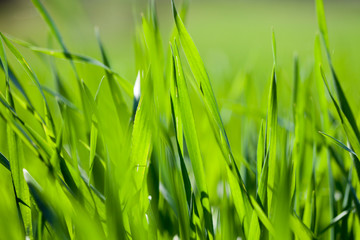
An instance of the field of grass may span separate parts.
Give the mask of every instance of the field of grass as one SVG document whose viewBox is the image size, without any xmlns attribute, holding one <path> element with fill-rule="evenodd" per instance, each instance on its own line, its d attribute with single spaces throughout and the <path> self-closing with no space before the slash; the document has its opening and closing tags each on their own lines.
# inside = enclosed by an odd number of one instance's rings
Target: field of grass
<svg viewBox="0 0 360 240">
<path fill-rule="evenodd" d="M 360 239 L 360 204 L 359 199 L 360 161 L 359 103 L 360 64 L 360 5 L 350 1 L 343 5 L 320 0 L 289 3 L 225 1 L 222 5 L 215 1 L 140 1 L 136 4 L 111 1 L 100 5 L 95 1 L 75 1 L 71 7 L 67 1 L 52 1 L 30 0 L 13 14 L 0 9 L 0 146 L 0 239 L 296 239 Z"/>
</svg>

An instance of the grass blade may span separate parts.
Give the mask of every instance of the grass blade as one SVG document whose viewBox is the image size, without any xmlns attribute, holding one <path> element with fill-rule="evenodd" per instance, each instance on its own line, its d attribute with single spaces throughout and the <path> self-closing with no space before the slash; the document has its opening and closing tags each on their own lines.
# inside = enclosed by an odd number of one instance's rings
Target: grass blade
<svg viewBox="0 0 360 240">
<path fill-rule="evenodd" d="M 276 80 L 275 67 L 274 65 L 272 72 L 268 104 L 267 130 L 266 136 L 268 137 L 267 148 L 269 152 L 269 165 L 268 182 L 268 186 L 270 189 L 274 189 L 276 178 L 277 161 L 276 158 L 276 146 L 277 124 L 277 91 Z M 272 202 L 273 194 L 270 190 L 268 193 L 268 205 L 269 209 L 272 209 Z"/>
<path fill-rule="evenodd" d="M 44 217 L 54 229 L 57 233 L 62 239 L 70 239 L 69 233 L 66 226 L 65 225 L 64 221 L 58 215 L 45 198 L 44 195 L 43 190 L 39 184 L 36 181 L 29 173 L 26 169 L 23 169 L 23 171 L 24 177 L 29 188 L 29 190 L 37 205 L 42 213 Z"/>
<path fill-rule="evenodd" d="M 1 152 L 0 154 L 0 162 L 6 169 L 10 171 L 10 164 L 8 160 L 6 158 Z"/>
<path fill-rule="evenodd" d="M 29 49 L 33 51 L 51 56 L 62 59 L 70 60 L 71 62 L 75 62 L 84 63 L 99 67 L 104 69 L 112 77 L 116 77 L 119 81 L 120 86 L 124 89 L 125 93 L 132 98 L 132 87 L 131 83 L 130 83 L 109 67 L 107 58 L 103 56 L 104 63 L 103 63 L 96 59 L 86 56 L 78 54 L 63 50 L 56 50 L 45 48 L 35 46 L 29 43 L 19 39 L 12 37 L 6 37 L 13 42 Z M 105 54 L 103 46 L 101 51 L 102 55 Z M 117 81 L 113 80 L 112 82 L 116 82 L 117 85 Z M 101 42 L 98 43 L 101 44 Z"/>
<path fill-rule="evenodd" d="M 187 144 L 190 157 L 193 168 L 197 186 L 199 191 L 201 195 L 201 202 L 204 216 L 206 231 L 210 239 L 214 238 L 214 232 L 213 228 L 211 210 L 209 200 L 202 159 L 194 120 L 188 93 L 187 87 L 183 73 L 180 57 L 178 53 L 176 42 L 172 49 L 173 51 L 173 58 L 175 78 L 175 84 L 177 91 L 179 95 L 179 104 L 184 131 L 185 140 Z"/>
<path fill-rule="evenodd" d="M 356 153 L 352 150 L 349 148 L 343 143 L 337 139 L 323 132 L 319 131 L 319 133 L 326 137 L 330 138 L 335 144 L 352 154 L 357 157 Z"/>
<path fill-rule="evenodd" d="M 208 115 L 215 127 L 215 129 L 219 129 L 219 132 L 216 131 L 215 135 L 219 142 L 225 159 L 228 164 L 234 173 L 238 178 L 239 183 L 242 188 L 242 180 L 235 162 L 225 130 L 224 126 L 222 122 L 218 107 L 212 87 L 205 68 L 204 64 L 196 47 L 185 27 L 182 20 L 178 14 L 174 4 L 173 0 L 172 1 L 173 13 L 181 44 L 184 51 L 191 70 L 198 84 L 197 86 L 202 94 L 204 100 Z"/>
</svg>

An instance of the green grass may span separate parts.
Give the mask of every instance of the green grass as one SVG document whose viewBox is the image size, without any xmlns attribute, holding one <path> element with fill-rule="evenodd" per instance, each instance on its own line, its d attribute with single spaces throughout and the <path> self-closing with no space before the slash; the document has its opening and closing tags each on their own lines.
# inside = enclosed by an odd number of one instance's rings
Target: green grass
<svg viewBox="0 0 360 240">
<path fill-rule="evenodd" d="M 313 35 L 311 64 L 304 64 L 295 53 L 293 61 L 282 64 L 282 44 L 277 43 L 277 29 L 273 29 L 268 41 L 272 49 L 273 59 L 262 63 L 261 72 L 270 65 L 267 82 L 252 81 L 259 76 L 250 72 L 229 82 L 227 78 L 213 80 L 209 70 L 188 29 L 192 23 L 188 15 L 192 5 L 186 0 L 181 6 L 171 1 L 172 27 L 170 38 L 162 35 L 155 1 L 151 1 L 134 30 L 135 65 L 137 79 L 128 80 L 113 67 L 113 49 L 103 43 L 100 30 L 96 29 L 94 36 L 98 58 L 79 54 L 69 48 L 51 15 L 40 0 L 31 1 L 48 27 L 49 37 L 47 44 L 41 46 L 19 39 L 4 32 L 0 33 L 1 86 L 0 97 L 0 124 L 2 136 L 0 144 L 0 232 L 3 239 L 172 239 L 176 236 L 185 239 L 360 239 L 360 208 L 358 183 L 360 179 L 360 137 L 357 118 L 359 114 L 355 98 L 359 82 L 341 79 L 348 74 L 338 74 L 339 61 L 332 52 L 332 35 L 328 33 L 323 2 L 316 0 L 313 6 L 316 10 L 318 34 Z M 293 66 L 293 77 L 283 73 L 283 65 Z M 269 86 L 265 101 L 258 100 L 264 86 Z M 340 67 L 353 73 L 357 63 Z M 238 46 L 230 46 L 235 52 Z"/>
</svg>

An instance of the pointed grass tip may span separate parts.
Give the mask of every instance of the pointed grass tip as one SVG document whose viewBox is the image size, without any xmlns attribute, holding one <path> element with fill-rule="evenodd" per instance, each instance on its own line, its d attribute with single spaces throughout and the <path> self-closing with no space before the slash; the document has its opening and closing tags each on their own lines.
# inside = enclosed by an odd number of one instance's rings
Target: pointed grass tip
<svg viewBox="0 0 360 240">
<path fill-rule="evenodd" d="M 26 182 L 28 183 L 32 182 L 31 183 L 35 182 L 35 180 L 33 178 L 25 168 L 23 168 L 23 174 Z"/>
<path fill-rule="evenodd" d="M 174 0 L 171 0 L 171 5 L 173 13 L 173 16 L 176 17 L 177 13 L 177 11 L 175 5 Z"/>
<path fill-rule="evenodd" d="M 23 169 L 23 173 L 25 180 L 26 181 L 28 185 L 32 185 L 33 186 L 39 190 L 41 191 L 42 189 L 35 179 L 31 176 L 29 172 L 24 168 Z"/>
<path fill-rule="evenodd" d="M 135 82 L 133 91 L 134 97 L 137 101 L 138 100 L 140 99 L 141 91 L 140 73 L 140 71 L 138 71 L 138 74 Z"/>
</svg>

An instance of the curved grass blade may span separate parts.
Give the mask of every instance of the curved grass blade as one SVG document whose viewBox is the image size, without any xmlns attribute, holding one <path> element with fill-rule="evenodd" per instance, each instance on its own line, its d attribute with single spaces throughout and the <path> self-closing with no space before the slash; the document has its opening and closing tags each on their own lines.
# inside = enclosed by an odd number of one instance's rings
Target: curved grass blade
<svg viewBox="0 0 360 240">
<path fill-rule="evenodd" d="M 60 133 L 56 146 L 50 144 L 27 124 L 20 119 L 16 114 L 11 116 L 6 116 L 0 111 L 0 116 L 6 121 L 11 129 L 30 149 L 35 155 L 38 158 L 46 164 L 50 171 L 50 173 L 54 174 L 54 168 L 52 164 L 51 159 L 58 157 L 60 161 L 60 169 L 63 176 L 66 184 L 68 184 L 70 188 L 67 188 L 67 185 L 64 186 L 73 194 L 77 195 L 81 199 L 82 197 L 64 160 L 60 153 L 61 138 L 62 134 Z M 19 150 L 14 151 L 14 153 L 18 154 Z M 9 146 L 15 146 L 12 142 Z M 17 121 L 14 120 L 17 119 Z"/>
<path fill-rule="evenodd" d="M 334 218 L 331 220 L 330 224 L 325 227 L 319 232 L 318 236 L 319 238 L 328 230 L 337 224 L 342 220 L 348 216 L 352 211 L 353 213 L 354 207 L 350 209 L 348 209 L 343 211 Z"/>
<path fill-rule="evenodd" d="M 206 231 L 209 238 L 212 239 L 214 238 L 214 231 L 213 227 L 211 211 L 208 194 L 207 187 L 203 165 L 197 134 L 190 101 L 186 83 L 183 72 L 180 58 L 177 47 L 175 41 L 175 46 L 172 47 L 173 53 L 174 74 L 175 86 L 177 90 L 179 97 L 179 107 L 184 130 L 185 140 L 187 144 L 190 157 L 198 189 L 201 195 L 201 203 L 203 210 Z"/>
<path fill-rule="evenodd" d="M 32 70 L 22 55 L 14 46 L 9 40 L 7 37 L 6 37 L 1 33 L 0 32 L 0 37 L 2 38 L 9 49 L 13 54 L 24 69 L 25 71 L 33 82 L 34 82 L 42 96 L 43 100 L 45 104 L 45 123 L 47 124 L 43 124 L 45 133 L 46 133 L 47 138 L 53 141 L 54 141 L 55 137 L 54 138 L 55 130 L 55 125 L 53 119 L 51 115 L 49 106 L 44 94 L 37 76 L 36 75 Z"/>
<path fill-rule="evenodd" d="M 242 206 L 237 208 L 239 216 L 241 216 L 243 211 L 248 211 L 249 200 L 248 199 L 248 195 L 238 167 L 233 155 L 223 123 L 220 115 L 219 110 L 211 84 L 203 62 L 197 49 L 194 43 L 186 29 L 175 7 L 174 1 L 172 0 L 172 6 L 174 19 L 182 47 L 193 75 L 197 83 L 197 89 L 202 95 L 202 99 L 204 102 L 207 114 L 213 129 L 215 136 L 228 167 L 234 176 L 237 182 L 237 184 L 229 180 L 232 195 L 237 192 L 239 187 L 243 198 L 244 202 L 236 202 Z M 243 229 L 249 229 L 248 223 Z M 183 124 L 185 125 L 184 120 L 182 119 Z M 230 179 L 229 173 L 228 175 Z"/>
<path fill-rule="evenodd" d="M 24 158 L 23 147 L 22 143 L 18 137 L 14 132 L 8 123 L 6 127 L 7 133 L 7 141 L 9 152 L 9 157 L 10 161 L 8 163 L 6 158 L 1 154 L 1 163 L 5 166 L 7 166 L 11 173 L 12 183 L 13 185 L 17 208 L 19 214 L 21 218 L 21 221 L 24 227 L 24 231 L 26 236 L 33 236 L 31 214 L 31 209 L 25 206 L 30 206 L 30 198 L 28 190 L 26 184 L 25 180 L 22 174 L 22 170 L 24 162 Z M 9 103 L 9 106 L 1 94 L 1 102 L 8 108 L 8 112 L 12 114 L 11 118 L 14 119 L 15 107 L 10 88 L 9 79 L 9 74 L 7 60 L 3 43 L 3 40 L 0 36 L 0 58 L 2 61 L 5 74 L 6 82 L 6 97 Z M 19 199 L 23 204 L 24 205 L 19 205 Z"/>
<path fill-rule="evenodd" d="M 320 40 L 319 35 L 316 35 L 314 47 L 315 63 L 315 77 L 317 89 L 318 99 L 320 105 L 321 113 L 321 125 L 323 129 L 330 129 L 330 121 L 329 117 L 328 108 L 329 108 L 326 96 L 326 92 L 323 81 L 320 67 L 322 62 L 322 57 Z M 325 153 L 324 157 L 327 162 L 328 174 L 329 196 L 329 213 L 331 219 L 335 215 L 333 206 L 335 202 L 334 194 L 335 196 L 335 190 L 333 173 L 331 163 L 331 159 L 330 157 L 331 147 L 328 151 L 328 144 L 325 144 Z M 330 230 L 330 238 L 335 240 L 335 230 L 334 228 Z"/>
<path fill-rule="evenodd" d="M 334 105 L 338 114 L 345 132 L 352 148 L 356 154 L 354 157 L 354 162 L 358 177 L 360 180 L 360 162 L 359 160 L 356 156 L 359 156 L 360 152 L 360 143 L 356 135 L 356 132 L 349 121 L 347 117 L 341 109 L 332 94 L 329 87 L 324 73 L 320 65 L 320 69 L 324 83 L 326 87 Z"/>
<path fill-rule="evenodd" d="M 62 38 L 58 29 L 55 24 L 53 20 L 43 5 L 39 0 L 31 0 L 33 4 L 37 9 L 49 27 L 51 31 L 54 35 L 61 46 L 66 52 L 66 48 Z"/>
<path fill-rule="evenodd" d="M 24 89 L 16 77 L 10 66 L 8 64 L 7 69 L 9 70 L 7 70 L 9 77 L 9 78 L 11 81 L 24 97 L 30 106 L 33 106 L 31 102 Z M 5 67 L 2 62 L 4 61 L 1 58 L 0 61 L 0 66 L 4 71 L 6 75 L 5 68 Z"/>
<path fill-rule="evenodd" d="M 35 46 L 29 43 L 19 39 L 12 37 L 8 36 L 8 39 L 15 43 L 27 48 L 33 51 L 55 57 L 57 58 L 69 60 L 73 62 L 85 63 L 102 68 L 109 74 L 113 77 L 114 75 L 120 82 L 112 81 L 120 85 L 128 96 L 132 97 L 132 90 L 133 86 L 118 73 L 111 69 L 108 64 L 108 61 L 104 59 L 104 63 L 103 63 L 96 59 L 86 56 L 69 52 L 69 51 L 60 50 L 56 50 L 45 48 Z M 102 50 L 102 54 L 106 54 Z"/>
<path fill-rule="evenodd" d="M 196 47 L 185 27 L 175 7 L 173 0 L 172 1 L 173 14 L 180 39 L 182 47 L 184 51 L 191 70 L 198 84 L 199 89 L 202 94 L 209 118 L 214 126 L 214 129 L 218 129 L 218 131 L 215 131 L 215 135 L 219 142 L 224 157 L 230 168 L 238 179 L 239 184 L 243 187 L 243 185 L 241 177 L 235 162 L 225 130 L 219 111 L 218 107 L 212 87 L 205 68 L 204 64 Z"/>
<path fill-rule="evenodd" d="M 1 61 L 3 64 L 2 66 L 4 70 L 5 74 L 7 90 L 6 92 L 7 100 L 10 103 L 11 107 L 7 106 L 14 114 L 13 106 L 14 108 L 13 94 L 15 97 L 23 107 L 25 109 L 35 116 L 36 119 L 39 120 L 43 127 L 45 131 L 49 134 L 52 132 L 48 130 L 48 128 L 45 123 L 41 116 L 39 115 L 31 104 L 27 97 L 23 91 L 23 95 L 26 97 L 27 101 L 24 101 L 11 91 L 10 86 L 9 80 L 11 71 L 9 68 L 6 57 L 3 41 L 2 37 L 0 37 L 0 45 L 1 43 L 0 50 L 0 57 Z M 18 84 L 18 80 L 15 80 L 15 85 L 19 85 L 21 87 L 19 88 L 21 91 L 22 87 Z M 3 102 L 3 99 L 0 100 L 6 105 L 7 104 Z M 51 125 L 51 120 L 50 123 Z"/>
<path fill-rule="evenodd" d="M 39 81 L 36 75 L 32 70 L 29 65 L 21 54 L 14 46 L 5 35 L 3 35 L 0 31 L 0 36 L 9 49 L 11 51 L 18 61 L 22 66 L 28 75 L 35 84 L 39 90 L 46 104 L 47 104 L 45 96 L 43 92 Z"/>
<path fill-rule="evenodd" d="M 65 55 L 67 55 L 69 52 L 65 44 L 55 23 L 46 9 L 42 3 L 38 0 L 32 0 L 33 5 L 34 5 L 40 14 L 43 19 L 44 19 L 50 30 L 53 34 L 60 45 Z M 79 92 L 84 115 L 87 128 L 89 125 L 89 120 L 88 109 L 86 109 L 84 97 L 81 91 L 82 87 L 81 86 L 80 77 L 76 69 L 76 67 L 71 57 L 69 57 L 70 63 L 76 78 Z"/>
<path fill-rule="evenodd" d="M 0 117 L 6 122 L 7 122 L 12 129 L 25 143 L 35 155 L 36 156 L 41 159 L 43 158 L 41 154 L 39 152 L 38 146 L 34 143 L 30 137 L 20 125 L 12 119 L 11 119 L 3 113 L 0 110 Z"/>
<path fill-rule="evenodd" d="M 337 139 L 323 132 L 319 131 L 320 134 L 331 139 L 335 144 L 352 154 L 357 157 L 356 153 L 352 150 L 349 148 L 343 143 Z"/>
<path fill-rule="evenodd" d="M 356 136 L 358 141 L 360 142 L 360 132 L 357 126 L 355 118 L 348 101 L 342 88 L 334 68 L 331 57 L 330 52 L 329 44 L 328 35 L 324 10 L 323 1 L 321 0 L 316 0 L 316 4 L 318 20 L 319 27 L 323 41 L 324 41 L 326 53 L 330 67 L 331 72 L 335 85 L 336 92 L 338 96 L 339 104 L 340 102 L 340 107 L 344 114 L 347 118 Z"/>
</svg>

